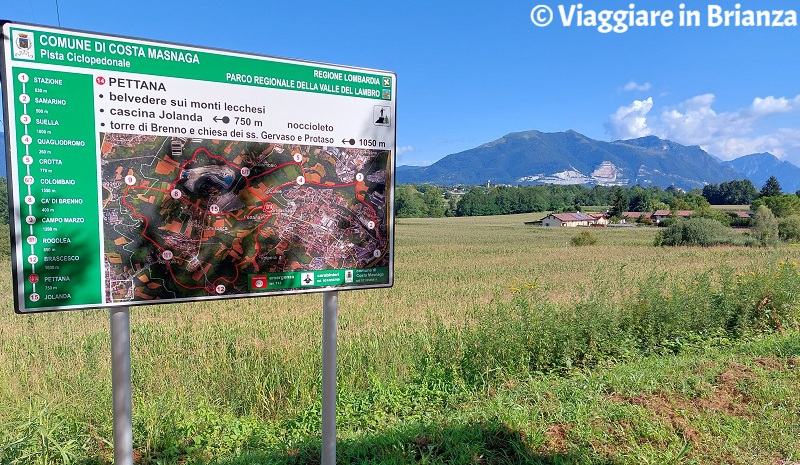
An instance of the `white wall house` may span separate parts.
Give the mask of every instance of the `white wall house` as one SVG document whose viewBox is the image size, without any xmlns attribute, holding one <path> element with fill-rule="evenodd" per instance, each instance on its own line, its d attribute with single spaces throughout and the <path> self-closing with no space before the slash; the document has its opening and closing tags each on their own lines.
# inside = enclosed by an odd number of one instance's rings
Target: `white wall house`
<svg viewBox="0 0 800 465">
<path fill-rule="evenodd" d="M 542 219 L 542 225 L 549 227 L 567 227 L 590 226 L 598 224 L 600 218 L 594 217 L 596 216 L 580 213 L 563 213 L 559 214 L 551 214 Z"/>
</svg>

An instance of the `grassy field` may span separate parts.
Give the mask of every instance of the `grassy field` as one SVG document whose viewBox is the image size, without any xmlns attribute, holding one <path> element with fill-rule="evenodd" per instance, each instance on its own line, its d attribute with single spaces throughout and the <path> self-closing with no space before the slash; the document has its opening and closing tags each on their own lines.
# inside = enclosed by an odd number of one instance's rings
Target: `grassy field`
<svg viewBox="0 0 800 465">
<path fill-rule="evenodd" d="M 798 247 L 748 248 L 659 248 L 652 246 L 655 228 L 592 229 L 598 244 L 585 247 L 568 246 L 576 230 L 524 226 L 542 214 L 494 217 L 398 220 L 396 244 L 396 283 L 393 289 L 339 293 L 339 459 L 341 463 L 586 463 L 601 464 L 684 463 L 789 464 L 800 461 L 800 280 Z M 318 463 L 321 354 L 321 295 L 306 295 L 179 305 L 136 307 L 131 310 L 135 448 L 137 461 L 150 464 L 209 463 L 225 464 Z M 10 272 L 0 278 L 0 464 L 55 463 L 101 464 L 110 462 L 111 412 L 108 312 L 92 311 L 20 316 L 12 313 Z M 0 267 L 11 269 L 6 257 Z"/>
</svg>

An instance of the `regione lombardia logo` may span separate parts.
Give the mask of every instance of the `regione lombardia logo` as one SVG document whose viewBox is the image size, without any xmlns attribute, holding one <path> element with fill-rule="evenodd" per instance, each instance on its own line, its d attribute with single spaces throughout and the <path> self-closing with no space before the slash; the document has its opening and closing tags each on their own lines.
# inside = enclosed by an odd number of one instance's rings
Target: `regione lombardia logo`
<svg viewBox="0 0 800 465">
<path fill-rule="evenodd" d="M 13 31 L 12 37 L 12 41 L 14 45 L 13 56 L 14 59 L 35 60 L 34 35 L 32 32 L 20 31 Z"/>
</svg>

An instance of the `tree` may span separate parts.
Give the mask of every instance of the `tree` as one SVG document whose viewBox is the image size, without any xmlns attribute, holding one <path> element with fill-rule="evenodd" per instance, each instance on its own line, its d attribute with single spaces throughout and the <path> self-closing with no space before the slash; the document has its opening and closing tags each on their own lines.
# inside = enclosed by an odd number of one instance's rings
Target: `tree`
<svg viewBox="0 0 800 465">
<path fill-rule="evenodd" d="M 506 186 L 499 186 L 490 190 L 490 200 L 494 205 L 498 214 L 507 214 L 520 213 L 519 206 L 519 189 Z"/>
<path fill-rule="evenodd" d="M 427 189 L 423 195 L 423 199 L 425 206 L 425 212 L 427 217 L 441 217 L 445 216 L 445 205 L 442 192 L 438 187 L 432 187 Z"/>
<path fill-rule="evenodd" d="M 682 210 L 692 210 L 692 205 L 683 198 L 675 198 L 670 202 L 669 206 L 671 211 Z"/>
<path fill-rule="evenodd" d="M 721 184 L 725 197 L 725 204 L 730 205 L 746 205 L 751 203 L 758 195 L 757 189 L 749 179 L 745 179 L 743 180 L 736 180 Z M 727 190 L 725 187 L 727 183 Z"/>
<path fill-rule="evenodd" d="M 800 242 L 800 215 L 792 215 L 779 221 L 778 228 L 779 237 L 785 241 L 795 243 Z"/>
<path fill-rule="evenodd" d="M 719 205 L 746 205 L 751 203 L 758 195 L 758 191 L 750 180 L 736 180 L 719 184 L 709 184 L 704 187 L 702 193 L 709 203 Z"/>
<path fill-rule="evenodd" d="M 751 229 L 753 236 L 764 245 L 774 243 L 778 238 L 778 221 L 770 209 L 764 205 L 760 205 L 757 209 L 752 219 L 753 225 Z"/>
<path fill-rule="evenodd" d="M 714 208 L 710 206 L 703 206 L 693 211 L 692 217 L 697 218 L 706 218 L 711 219 L 717 221 L 726 226 L 731 226 L 731 216 L 727 214 L 721 210 Z"/>
<path fill-rule="evenodd" d="M 396 216 L 401 218 L 406 217 L 423 217 L 427 216 L 427 210 L 423 196 L 417 189 L 410 185 L 396 189 L 396 199 L 395 197 Z"/>
<path fill-rule="evenodd" d="M 783 194 L 781 195 L 762 197 L 754 201 L 751 206 L 752 209 L 756 209 L 760 206 L 763 205 L 767 206 L 776 217 L 784 218 L 794 214 L 800 214 L 800 198 L 791 194 Z"/>
<path fill-rule="evenodd" d="M 631 211 L 640 212 L 650 212 L 654 211 L 653 205 L 654 203 L 650 196 L 649 192 L 639 186 L 634 186 L 630 191 L 629 207 Z"/>
<path fill-rule="evenodd" d="M 624 212 L 628 210 L 628 198 L 624 190 L 620 186 L 616 186 L 612 192 L 611 197 L 611 210 L 610 212 L 611 216 L 620 216 Z"/>
<path fill-rule="evenodd" d="M 711 206 L 708 200 L 700 194 L 698 189 L 698 192 L 693 191 L 682 196 L 671 203 L 674 210 L 698 210 Z M 683 205 L 683 208 L 677 208 L 678 205 Z"/>
<path fill-rule="evenodd" d="M 703 187 L 703 196 L 712 204 L 721 204 L 720 200 L 722 196 L 720 186 L 716 184 L 709 184 Z"/>
<path fill-rule="evenodd" d="M 782 194 L 781 188 L 779 183 L 775 176 L 770 176 L 761 189 L 760 194 L 763 197 L 768 197 L 780 195 Z"/>
<path fill-rule="evenodd" d="M 494 207 L 490 202 L 489 196 L 485 192 L 484 188 L 478 187 L 474 187 L 463 195 L 457 205 L 456 214 L 458 216 L 479 216 L 495 214 Z"/>
</svg>

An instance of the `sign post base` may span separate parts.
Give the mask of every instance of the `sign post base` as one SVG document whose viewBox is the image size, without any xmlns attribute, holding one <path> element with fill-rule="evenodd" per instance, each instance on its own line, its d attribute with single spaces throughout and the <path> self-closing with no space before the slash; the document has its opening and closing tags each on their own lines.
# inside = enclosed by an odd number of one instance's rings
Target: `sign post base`
<svg viewBox="0 0 800 465">
<path fill-rule="evenodd" d="M 321 465 L 336 465 L 336 429 L 337 349 L 337 329 L 338 291 L 323 292 L 323 339 L 322 354 L 323 358 L 322 371 L 322 442 Z"/>
<path fill-rule="evenodd" d="M 113 424 L 114 465 L 133 465 L 132 430 L 132 410 L 130 344 L 130 320 L 128 307 L 121 307 L 110 310 L 111 353 L 112 357 Z"/>
</svg>

